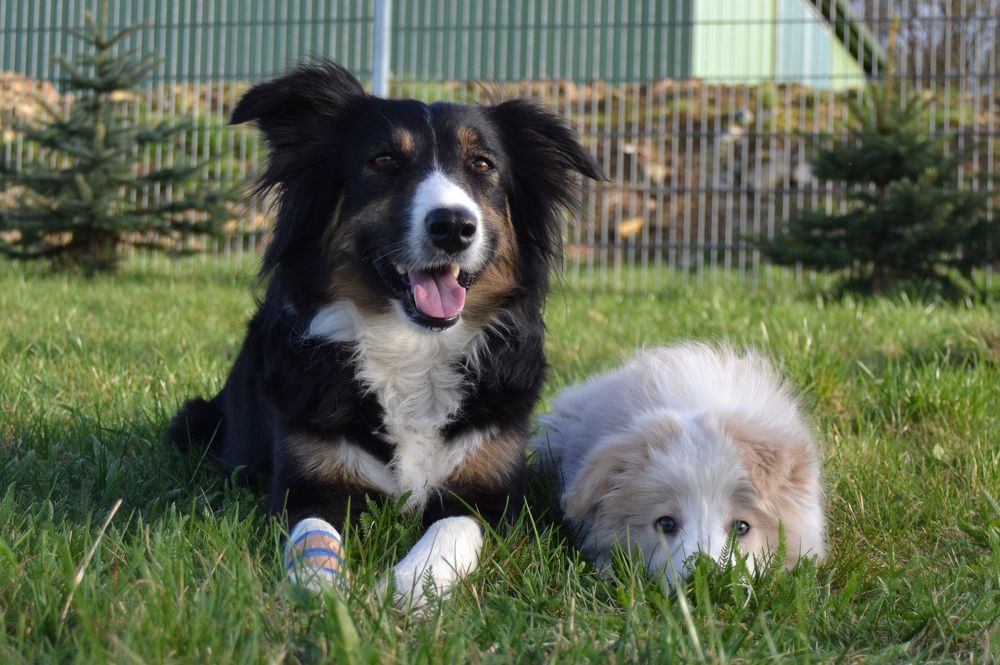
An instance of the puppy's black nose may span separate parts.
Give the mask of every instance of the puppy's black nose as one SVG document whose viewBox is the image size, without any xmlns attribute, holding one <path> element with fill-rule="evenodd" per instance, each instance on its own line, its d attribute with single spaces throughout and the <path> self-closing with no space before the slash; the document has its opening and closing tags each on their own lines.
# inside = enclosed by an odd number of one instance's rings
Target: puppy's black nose
<svg viewBox="0 0 1000 665">
<path fill-rule="evenodd" d="M 429 237 L 434 245 L 449 254 L 455 254 L 468 248 L 472 243 L 477 232 L 477 224 L 473 215 L 470 211 L 460 208 L 437 208 L 430 211 L 425 218 L 425 226 Z"/>
</svg>

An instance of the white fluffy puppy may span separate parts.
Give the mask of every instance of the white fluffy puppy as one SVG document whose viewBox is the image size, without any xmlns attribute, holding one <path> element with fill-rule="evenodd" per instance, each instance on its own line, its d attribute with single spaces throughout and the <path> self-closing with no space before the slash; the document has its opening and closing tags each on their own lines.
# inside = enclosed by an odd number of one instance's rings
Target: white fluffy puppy
<svg viewBox="0 0 1000 665">
<path fill-rule="evenodd" d="M 790 568 L 801 556 L 825 556 L 825 530 L 819 457 L 811 432 L 790 389 L 760 354 L 697 344 L 685 344 L 643 351 L 619 369 L 570 388 L 557 398 L 552 412 L 541 419 L 543 430 L 532 442 L 536 461 L 550 468 L 562 483 L 561 504 L 566 517 L 577 529 L 581 550 L 602 570 L 608 566 L 613 544 L 640 548 L 649 570 L 670 574 L 668 561 L 682 578 L 688 571 L 692 555 L 700 552 L 720 561 L 731 533 L 750 563 L 778 547 L 779 523 L 784 529 L 787 547 L 784 565 Z"/>
</svg>

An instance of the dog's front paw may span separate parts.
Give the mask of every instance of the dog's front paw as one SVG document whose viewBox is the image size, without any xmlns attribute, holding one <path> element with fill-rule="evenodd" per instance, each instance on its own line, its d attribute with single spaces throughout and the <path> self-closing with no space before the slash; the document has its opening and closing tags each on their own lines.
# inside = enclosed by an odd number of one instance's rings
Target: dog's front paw
<svg viewBox="0 0 1000 665">
<path fill-rule="evenodd" d="M 478 522 L 470 517 L 461 516 L 442 519 L 432 524 L 410 551 L 390 572 L 395 580 L 395 603 L 402 608 L 422 608 L 432 595 L 443 596 L 459 581 L 476 569 L 483 542 L 483 532 Z M 384 594 L 388 586 L 388 579 L 383 579 L 380 585 L 380 593 Z"/>
<path fill-rule="evenodd" d="M 307 518 L 297 523 L 291 532 L 286 545 L 284 558 L 289 577 L 292 582 L 318 592 L 330 588 L 349 579 L 349 573 L 345 565 L 343 540 L 338 531 L 326 521 L 318 518 Z"/>
</svg>

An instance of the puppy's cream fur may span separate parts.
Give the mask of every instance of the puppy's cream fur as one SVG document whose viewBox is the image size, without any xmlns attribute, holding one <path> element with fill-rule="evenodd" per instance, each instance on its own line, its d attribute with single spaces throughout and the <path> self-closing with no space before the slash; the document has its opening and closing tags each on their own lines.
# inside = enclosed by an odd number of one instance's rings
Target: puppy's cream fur
<svg viewBox="0 0 1000 665">
<path fill-rule="evenodd" d="M 824 557 L 826 546 L 819 456 L 812 434 L 789 387 L 759 354 L 697 344 L 684 344 L 641 352 L 621 368 L 566 390 L 556 401 L 552 412 L 541 419 L 543 431 L 532 443 L 537 461 L 550 468 L 562 483 L 562 506 L 566 518 L 578 528 L 580 548 L 602 569 L 608 565 L 613 544 L 640 548 L 650 570 L 669 572 L 671 565 L 683 578 L 694 554 L 700 552 L 720 561 L 735 523 L 744 520 L 751 528 L 736 541 L 751 563 L 778 548 L 779 524 L 784 528 L 787 547 L 784 564 L 789 568 L 803 556 Z M 678 528 L 667 535 L 655 526 L 659 517 L 671 516 Z"/>
</svg>

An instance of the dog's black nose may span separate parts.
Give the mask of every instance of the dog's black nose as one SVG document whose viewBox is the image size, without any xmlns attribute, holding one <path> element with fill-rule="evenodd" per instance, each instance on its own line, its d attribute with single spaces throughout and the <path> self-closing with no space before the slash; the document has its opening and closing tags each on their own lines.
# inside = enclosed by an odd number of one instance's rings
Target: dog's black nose
<svg viewBox="0 0 1000 665">
<path fill-rule="evenodd" d="M 425 226 L 429 237 L 434 245 L 449 254 L 455 254 L 468 248 L 472 243 L 477 232 L 477 224 L 473 215 L 470 211 L 460 208 L 437 208 L 430 211 L 425 218 Z"/>
</svg>

